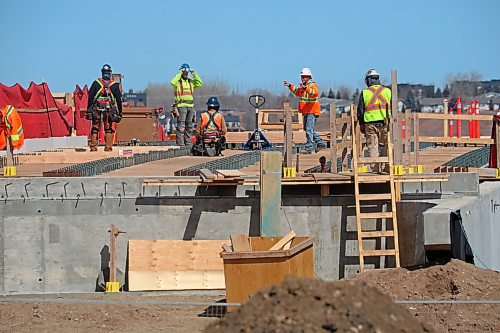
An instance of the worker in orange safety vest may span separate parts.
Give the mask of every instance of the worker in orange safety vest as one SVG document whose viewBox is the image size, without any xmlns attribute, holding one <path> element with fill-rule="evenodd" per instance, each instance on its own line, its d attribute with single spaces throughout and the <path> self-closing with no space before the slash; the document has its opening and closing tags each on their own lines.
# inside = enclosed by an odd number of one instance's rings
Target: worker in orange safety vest
<svg viewBox="0 0 500 333">
<path fill-rule="evenodd" d="M 319 91 L 317 85 L 312 79 L 312 71 L 308 68 L 303 68 L 300 74 L 301 78 L 301 82 L 298 87 L 285 81 L 283 81 L 284 86 L 288 87 L 292 93 L 300 98 L 299 101 L 298 111 L 303 114 L 303 124 L 306 135 L 307 143 L 306 141 L 305 149 L 302 153 L 308 154 L 312 153 L 313 145 L 314 141 L 317 145 L 317 149 L 326 148 L 326 143 L 321 138 L 315 130 L 314 126 L 320 114 Z"/>
<path fill-rule="evenodd" d="M 15 108 L 11 105 L 6 105 L 0 112 L 0 150 L 5 148 L 7 145 L 7 140 L 10 140 L 10 142 L 12 149 L 21 149 L 24 143 L 24 136 L 22 122 L 20 117 L 18 113 Z"/>
</svg>

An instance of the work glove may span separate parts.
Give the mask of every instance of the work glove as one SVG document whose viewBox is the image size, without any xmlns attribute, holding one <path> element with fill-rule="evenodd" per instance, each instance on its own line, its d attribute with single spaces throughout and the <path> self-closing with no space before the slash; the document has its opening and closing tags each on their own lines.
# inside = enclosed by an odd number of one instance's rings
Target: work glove
<svg viewBox="0 0 500 333">
<path fill-rule="evenodd" d="M 190 70 L 189 68 L 189 72 L 192 74 L 194 74 L 195 70 L 191 68 Z"/>
<path fill-rule="evenodd" d="M 287 87 L 290 87 L 291 84 L 289 82 L 285 81 L 283 81 L 283 85 Z"/>
<path fill-rule="evenodd" d="M 93 112 L 91 110 L 87 110 L 85 114 L 85 119 L 90 120 L 94 119 L 93 118 Z"/>
</svg>

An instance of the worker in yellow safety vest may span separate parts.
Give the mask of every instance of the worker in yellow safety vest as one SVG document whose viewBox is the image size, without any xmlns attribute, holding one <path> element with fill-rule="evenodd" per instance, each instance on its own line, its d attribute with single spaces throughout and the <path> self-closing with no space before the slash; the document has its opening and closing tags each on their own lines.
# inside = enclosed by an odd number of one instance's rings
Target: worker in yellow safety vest
<svg viewBox="0 0 500 333">
<path fill-rule="evenodd" d="M 10 140 L 11 147 L 18 150 L 21 149 L 24 143 L 24 135 L 22 123 L 21 119 L 16 109 L 11 105 L 6 105 L 0 112 L 0 150 L 5 148 L 7 145 L 7 140 Z"/>
<path fill-rule="evenodd" d="M 368 151 L 371 157 L 387 156 L 387 148 L 388 136 L 387 125 L 388 127 L 387 119 L 391 113 L 391 90 L 380 83 L 380 74 L 374 69 L 369 69 L 365 75 L 365 81 L 367 88 L 363 90 L 360 96 L 358 104 L 357 113 L 358 120 L 361 132 L 365 135 Z M 372 163 L 371 170 L 377 172 L 382 171 L 388 172 L 386 165 L 381 171 L 379 163 Z"/>
<path fill-rule="evenodd" d="M 193 94 L 195 89 L 202 87 L 203 83 L 199 75 L 187 64 L 185 63 L 181 65 L 178 73 L 172 78 L 171 82 L 174 92 L 175 101 L 173 110 L 178 114 L 171 114 L 175 117 L 177 122 L 176 127 L 176 142 L 178 146 L 184 146 L 190 144 L 190 131 L 195 118 L 194 107 L 194 101 Z M 191 72 L 192 78 L 188 77 Z"/>
</svg>

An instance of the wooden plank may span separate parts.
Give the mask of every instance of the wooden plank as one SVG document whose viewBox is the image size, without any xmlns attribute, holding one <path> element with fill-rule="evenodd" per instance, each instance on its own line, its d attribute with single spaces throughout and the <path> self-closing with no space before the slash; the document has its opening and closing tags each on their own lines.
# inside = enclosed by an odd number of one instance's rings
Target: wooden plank
<svg viewBox="0 0 500 333">
<path fill-rule="evenodd" d="M 199 172 L 202 177 L 206 179 L 215 179 L 217 176 L 208 169 L 200 169 Z"/>
<path fill-rule="evenodd" d="M 359 175 L 359 182 L 362 183 L 377 183 L 386 182 L 390 181 L 390 176 L 388 175 L 382 175 L 374 174 L 372 175 L 367 174 L 363 175 Z"/>
<path fill-rule="evenodd" d="M 372 212 L 368 213 L 360 213 L 359 215 L 361 219 L 377 219 L 388 218 L 392 218 L 392 212 Z"/>
<path fill-rule="evenodd" d="M 380 157 L 363 157 L 358 159 L 358 163 L 364 164 L 371 163 L 388 163 L 388 161 L 389 161 L 387 156 L 384 156 Z"/>
<path fill-rule="evenodd" d="M 272 246 L 269 250 L 272 251 L 280 250 L 285 244 L 293 239 L 296 235 L 294 231 L 290 231 L 287 235 L 285 235 L 282 239 Z"/>
<path fill-rule="evenodd" d="M 363 250 L 362 255 L 365 256 L 394 256 L 396 255 L 396 251 L 393 249 L 390 249 L 386 250 Z"/>
<path fill-rule="evenodd" d="M 330 118 L 330 151 L 331 167 L 331 171 L 336 173 L 337 171 L 337 153 L 338 145 L 337 147 L 336 126 L 336 116 L 337 118 L 336 105 L 333 103 L 331 103 L 329 108 Z"/>
<path fill-rule="evenodd" d="M 434 119 L 443 120 L 447 119 L 460 120 L 471 120 L 488 121 L 492 121 L 494 116 L 490 115 L 473 115 L 463 114 L 459 115 L 455 114 L 449 114 L 427 113 L 416 113 L 418 118 L 421 119 Z"/>
<path fill-rule="evenodd" d="M 410 137 L 411 129 L 410 125 L 411 121 L 411 110 L 409 109 L 405 109 L 404 117 L 405 121 L 405 137 L 403 141 L 405 148 L 403 165 L 408 167 L 411 163 L 411 144 Z"/>
<path fill-rule="evenodd" d="M 166 290 L 196 290 L 225 289 L 224 269 L 214 271 L 205 270 L 199 271 L 128 271 L 128 291 Z"/>
<path fill-rule="evenodd" d="M 222 263 L 219 256 L 221 248 L 229 240 L 195 240 L 191 241 L 177 240 L 129 240 L 129 256 L 128 263 L 130 271 L 161 271 L 194 270 L 222 270 Z"/>
<path fill-rule="evenodd" d="M 389 193 L 378 193 L 376 194 L 360 194 L 358 195 L 358 199 L 361 201 L 369 201 L 386 200 L 390 200 L 391 198 L 391 194 Z"/>
<path fill-rule="evenodd" d="M 285 147 L 285 163 L 287 167 L 292 167 L 293 159 L 292 161 L 293 156 L 292 149 L 293 149 L 292 116 L 292 110 L 290 107 L 289 103 L 284 103 L 283 108 L 284 117 L 285 121 L 284 137 Z"/>
<path fill-rule="evenodd" d="M 247 175 L 239 170 L 216 170 L 217 174 L 222 176 L 226 178 L 227 177 L 239 177 Z"/>
<path fill-rule="evenodd" d="M 249 240 L 249 239 L 246 235 L 240 234 L 236 234 L 230 236 L 231 241 L 233 250 L 233 252 L 242 252 L 251 251 Z"/>
<path fill-rule="evenodd" d="M 419 136 L 419 142 L 423 142 L 444 143 L 469 144 L 483 144 L 485 145 L 494 144 L 494 140 L 489 138 L 473 138 L 463 137 L 459 138 L 453 137 L 454 138 L 446 137 L 441 137 L 423 136 Z"/>
<path fill-rule="evenodd" d="M 264 151 L 260 153 L 260 209 L 260 235 L 265 236 L 276 236 L 280 234 L 279 229 L 281 209 L 281 190 L 282 168 L 282 156 L 280 151 Z"/>
<path fill-rule="evenodd" d="M 330 186 L 328 184 L 324 184 L 320 186 L 321 196 L 322 197 L 328 197 L 330 194 Z"/>
<path fill-rule="evenodd" d="M 394 237 L 394 231 L 392 230 L 387 230 L 385 231 L 362 231 L 361 234 L 362 238 L 373 238 L 390 237 Z"/>
<path fill-rule="evenodd" d="M 231 246 L 227 244 L 223 244 L 222 247 L 222 249 L 226 252 L 233 252 L 232 248 Z"/>
</svg>

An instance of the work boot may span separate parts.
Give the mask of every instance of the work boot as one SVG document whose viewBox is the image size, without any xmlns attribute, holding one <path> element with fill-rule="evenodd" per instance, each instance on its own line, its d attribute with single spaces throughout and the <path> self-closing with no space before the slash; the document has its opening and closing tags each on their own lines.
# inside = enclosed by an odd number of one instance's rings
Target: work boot
<svg viewBox="0 0 500 333">
<path fill-rule="evenodd" d="M 113 133 L 105 133 L 105 146 L 104 151 L 112 151 L 113 139 Z"/>
<path fill-rule="evenodd" d="M 98 139 L 98 134 L 92 134 L 90 138 L 90 145 L 89 143 L 90 151 L 92 152 L 97 151 Z"/>
</svg>

